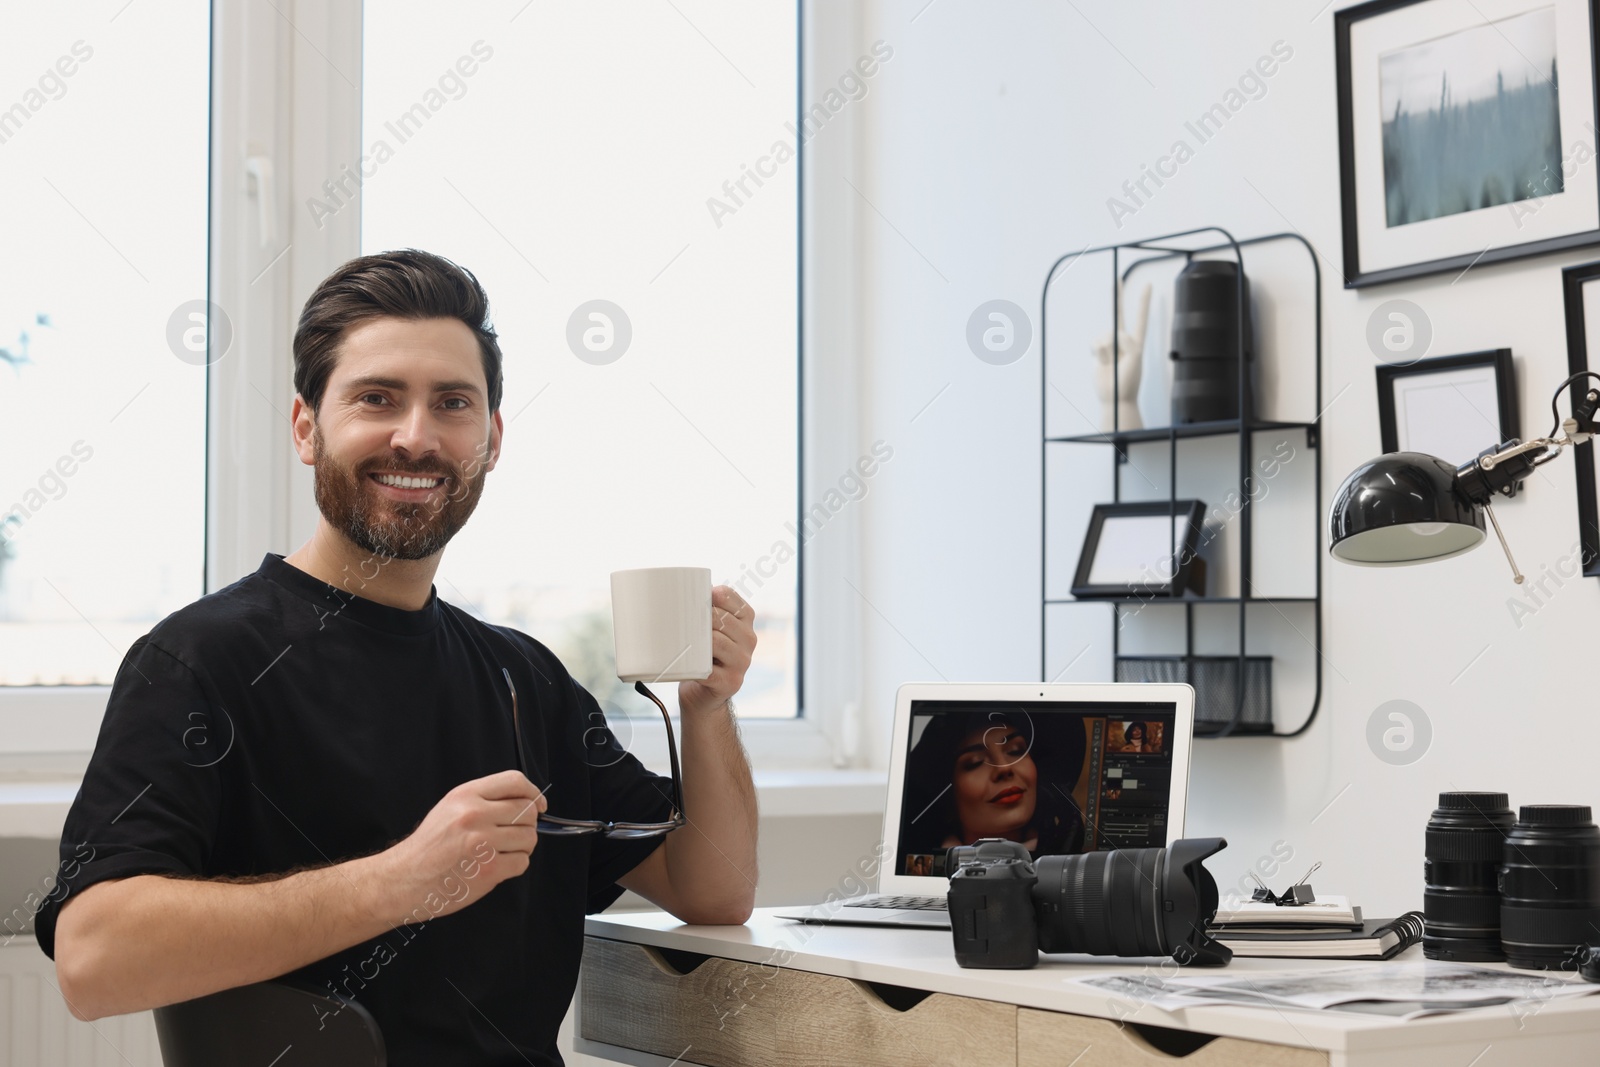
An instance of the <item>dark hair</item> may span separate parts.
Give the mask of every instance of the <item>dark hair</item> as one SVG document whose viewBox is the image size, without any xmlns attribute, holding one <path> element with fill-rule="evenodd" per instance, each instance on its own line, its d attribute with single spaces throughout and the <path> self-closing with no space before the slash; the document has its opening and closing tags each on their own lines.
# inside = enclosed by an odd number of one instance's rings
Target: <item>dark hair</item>
<svg viewBox="0 0 1600 1067">
<path fill-rule="evenodd" d="M 293 340 L 294 382 L 297 392 L 314 413 L 319 408 L 338 353 L 337 348 L 346 330 L 359 323 L 386 316 L 413 320 L 455 318 L 472 330 L 478 341 L 486 380 L 489 412 L 498 411 L 503 393 L 502 356 L 490 319 L 488 298 L 473 273 L 445 258 L 415 248 L 363 256 L 344 263 L 319 285 L 304 305 Z"/>
<path fill-rule="evenodd" d="M 1015 728 L 1029 739 L 1029 752 L 1039 770 L 1038 794 L 1033 824 L 1038 834 L 1034 855 L 1079 853 L 1083 846 L 1083 821 L 1072 795 L 1081 774 L 1087 745 L 1082 722 L 1077 716 L 1032 715 L 1020 710 L 1003 712 L 939 713 L 926 725 L 908 760 L 901 823 L 900 863 L 908 853 L 944 853 L 946 835 L 959 833 L 960 825 L 952 783 L 955 759 L 962 740 L 974 731 L 1002 725 Z"/>
<path fill-rule="evenodd" d="M 1131 721 L 1126 723 L 1123 729 L 1123 733 L 1124 741 L 1130 741 L 1132 731 L 1137 728 L 1141 736 L 1141 741 L 1148 741 L 1149 737 L 1149 729 L 1143 721 Z"/>
</svg>

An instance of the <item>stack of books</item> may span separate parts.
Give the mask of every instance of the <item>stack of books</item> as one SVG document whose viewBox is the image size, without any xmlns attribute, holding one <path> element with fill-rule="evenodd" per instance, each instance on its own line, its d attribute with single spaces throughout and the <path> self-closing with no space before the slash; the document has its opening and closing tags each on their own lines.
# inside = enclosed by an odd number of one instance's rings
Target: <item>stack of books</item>
<svg viewBox="0 0 1600 1067">
<path fill-rule="evenodd" d="M 1422 913 L 1413 911 L 1394 919 L 1364 920 L 1359 906 L 1352 906 L 1347 897 L 1320 896 L 1312 903 L 1295 906 L 1282 906 L 1254 901 L 1224 902 L 1218 909 L 1209 930 L 1212 937 L 1241 957 L 1353 959 L 1388 959 L 1420 941 L 1423 932 Z"/>
</svg>

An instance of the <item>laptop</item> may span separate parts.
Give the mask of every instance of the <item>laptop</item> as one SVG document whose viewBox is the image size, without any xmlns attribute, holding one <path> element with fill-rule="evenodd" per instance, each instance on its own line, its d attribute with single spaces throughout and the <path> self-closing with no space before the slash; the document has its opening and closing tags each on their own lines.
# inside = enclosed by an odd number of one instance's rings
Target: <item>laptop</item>
<svg viewBox="0 0 1600 1067">
<path fill-rule="evenodd" d="M 1035 858 L 1117 848 L 1166 847 L 1183 836 L 1194 714 L 1194 691 L 1188 684 L 987 684 L 909 683 L 898 689 L 882 841 L 885 846 L 876 894 L 780 911 L 777 916 L 812 923 L 948 928 L 946 849 L 987 836 L 1021 841 Z"/>
</svg>

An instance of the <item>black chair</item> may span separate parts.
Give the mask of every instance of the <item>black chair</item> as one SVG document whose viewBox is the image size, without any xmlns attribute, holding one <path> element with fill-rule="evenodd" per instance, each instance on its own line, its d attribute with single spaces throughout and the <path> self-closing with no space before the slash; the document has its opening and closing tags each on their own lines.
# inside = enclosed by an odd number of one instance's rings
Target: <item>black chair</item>
<svg viewBox="0 0 1600 1067">
<path fill-rule="evenodd" d="M 222 1065 L 257 1067 L 385 1067 L 388 1058 L 381 1032 L 370 1012 L 354 1001 L 342 1001 L 310 988 L 279 981 L 269 981 L 231 989 L 154 1010 L 154 1016 L 164 1067 L 216 1067 Z"/>
</svg>

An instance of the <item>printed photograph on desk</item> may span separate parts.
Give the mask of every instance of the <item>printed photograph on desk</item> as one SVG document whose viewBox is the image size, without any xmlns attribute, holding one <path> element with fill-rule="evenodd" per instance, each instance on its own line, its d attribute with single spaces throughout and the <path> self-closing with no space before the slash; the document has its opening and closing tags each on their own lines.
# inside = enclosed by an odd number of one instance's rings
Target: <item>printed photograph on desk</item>
<svg viewBox="0 0 1600 1067">
<path fill-rule="evenodd" d="M 952 706 L 913 716 L 902 807 L 898 874 L 946 877 L 946 849 L 988 837 L 1021 842 L 1034 858 L 1117 848 L 1165 846 L 1173 760 L 1167 740 L 1172 717 L 1155 714 L 1134 721 L 1082 709 L 1055 711 L 1043 706 L 970 705 Z"/>
<path fill-rule="evenodd" d="M 1516 973 L 1458 964 L 1425 961 L 1356 964 L 1238 978 L 1224 970 L 1176 975 L 1132 974 L 1103 975 L 1074 979 L 1075 984 L 1107 994 L 1168 1011 L 1228 1004 L 1261 1008 L 1350 1011 L 1405 1019 L 1507 1004 L 1534 1006 L 1556 999 L 1587 996 L 1597 991 L 1594 985 L 1541 972 Z"/>
</svg>

